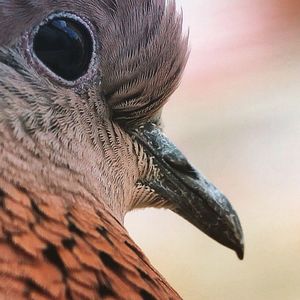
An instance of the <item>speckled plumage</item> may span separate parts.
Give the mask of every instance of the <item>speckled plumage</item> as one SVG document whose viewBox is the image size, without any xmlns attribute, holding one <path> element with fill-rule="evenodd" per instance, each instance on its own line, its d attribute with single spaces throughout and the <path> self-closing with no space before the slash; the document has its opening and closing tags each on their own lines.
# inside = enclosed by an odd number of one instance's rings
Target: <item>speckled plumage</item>
<svg viewBox="0 0 300 300">
<path fill-rule="evenodd" d="M 0 179 L 0 249 L 1 253 L 0 262 L 0 299 L 121 299 L 179 299 L 177 293 L 168 285 L 151 265 L 141 251 L 130 238 L 121 224 L 100 205 L 97 210 L 84 208 L 78 204 L 67 208 L 60 205 L 53 207 L 46 202 L 38 205 L 36 196 L 24 190 L 21 191 Z"/>
<path fill-rule="evenodd" d="M 172 210 L 221 243 L 236 251 L 239 257 L 243 257 L 243 237 L 238 217 L 225 197 L 187 162 L 186 158 L 161 133 L 161 109 L 179 83 L 188 55 L 187 38 L 182 35 L 182 17 L 177 13 L 174 1 L 154 0 L 95 0 L 83 1 L 25 0 L 0 1 L 0 299 L 164 299 L 179 299 L 178 295 L 153 268 L 137 246 L 131 240 L 122 224 L 126 213 L 132 209 L 146 207 L 164 207 Z M 32 37 L 38 25 L 51 14 L 66 12 L 82 19 L 92 32 L 94 53 L 87 73 L 75 82 L 66 82 L 47 69 L 32 53 Z"/>
<path fill-rule="evenodd" d="M 85 170 L 84 178 L 76 178 L 79 183 L 83 180 L 90 180 L 81 184 L 83 189 L 87 189 L 98 198 L 107 200 L 121 219 L 132 206 L 132 195 L 135 191 L 122 191 L 122 186 L 134 186 L 140 175 L 136 162 L 137 152 L 133 155 L 132 151 L 139 151 L 139 145 L 133 145 L 135 149 L 127 149 L 124 144 L 133 142 L 119 125 L 122 119 L 126 126 L 131 122 L 137 124 L 142 122 L 159 120 L 160 109 L 179 81 L 187 57 L 187 42 L 181 36 L 181 18 L 177 15 L 173 1 L 165 8 L 165 1 L 91 1 L 85 6 L 82 1 L 5 1 L 1 6 L 1 29 L 0 40 L 4 46 L 0 52 L 1 73 L 0 78 L 1 90 L 0 119 L 5 119 L 0 130 L 0 135 L 8 135 L 12 130 L 11 143 L 19 144 L 14 135 L 25 141 L 30 151 L 45 152 L 38 155 L 46 157 L 39 161 L 44 164 L 48 161 L 49 165 L 68 164 L 68 171 L 59 174 L 52 168 L 51 172 L 42 166 L 38 169 L 39 163 L 31 155 L 25 158 L 35 160 L 30 163 L 37 168 L 28 183 L 37 182 L 40 187 L 56 184 L 61 189 L 64 182 L 68 186 L 70 176 L 81 175 L 82 169 L 87 167 L 96 173 L 100 171 L 110 173 L 100 177 Z M 71 11 L 92 22 L 96 43 L 96 59 L 91 72 L 93 76 L 73 87 L 65 86 L 49 80 L 44 71 L 35 65 L 28 56 L 27 34 L 49 14 L 62 10 Z M 105 187 L 105 191 L 94 191 L 100 186 Z M 44 181 L 42 172 L 48 172 L 47 177 Z M 117 193 L 116 198 L 124 198 L 115 200 L 112 195 Z M 18 165 L 18 172 L 21 177 L 21 169 Z M 70 190 L 75 187 L 71 182 Z M 85 164 L 80 166 L 78 160 Z M 145 36 L 149 42 L 145 43 Z M 51 150 L 55 147 L 57 152 Z M 10 35 L 5 34 L 9 30 Z M 26 174 L 23 179 L 27 180 Z"/>
</svg>

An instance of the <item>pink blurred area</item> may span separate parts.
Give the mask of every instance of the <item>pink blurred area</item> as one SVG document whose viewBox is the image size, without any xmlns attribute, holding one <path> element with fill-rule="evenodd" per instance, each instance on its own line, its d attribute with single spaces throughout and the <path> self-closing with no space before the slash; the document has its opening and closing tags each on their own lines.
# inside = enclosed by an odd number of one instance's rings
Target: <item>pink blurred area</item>
<svg viewBox="0 0 300 300">
<path fill-rule="evenodd" d="M 217 244 L 185 221 L 170 212 L 150 209 L 131 213 L 126 220 L 126 225 L 130 233 L 150 258 L 152 262 L 185 299 L 232 300 L 282 300 L 300 300 L 300 186 L 299 182 L 300 164 L 300 0 L 294 0 L 177 0 L 183 9 L 185 26 L 190 28 L 191 55 L 181 85 L 165 108 L 163 115 L 166 133 L 196 166 L 227 195 L 238 212 L 244 229 L 246 245 L 245 261 L 240 262 L 231 251 Z"/>
<path fill-rule="evenodd" d="M 184 8 L 185 23 L 190 29 L 190 37 L 192 50 L 187 73 L 185 79 L 189 80 L 189 84 L 194 85 L 196 81 L 200 86 L 213 85 L 234 76 L 244 76 L 265 67 L 285 51 L 299 51 L 300 15 L 300 2 L 296 0 L 290 0 L 282 1 L 278 0 L 252 1 L 247 0 L 207 1 L 182 1 L 178 3 Z"/>
</svg>

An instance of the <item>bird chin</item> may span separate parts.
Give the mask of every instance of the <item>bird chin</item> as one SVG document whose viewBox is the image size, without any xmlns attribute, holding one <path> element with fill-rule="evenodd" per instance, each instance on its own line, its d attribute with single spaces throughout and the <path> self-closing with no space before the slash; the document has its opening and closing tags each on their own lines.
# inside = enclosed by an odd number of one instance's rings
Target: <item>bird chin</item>
<svg viewBox="0 0 300 300">
<path fill-rule="evenodd" d="M 148 123 L 140 127 L 131 132 L 134 139 L 143 146 L 144 150 L 152 160 L 158 170 L 158 175 L 154 176 L 149 180 L 146 180 L 145 184 L 155 191 L 160 198 L 165 200 L 173 211 L 191 223 L 206 234 L 223 245 L 235 251 L 240 259 L 243 259 L 244 253 L 244 244 L 242 228 L 237 214 L 226 197 L 221 192 L 190 164 L 183 154 L 171 143 L 161 131 L 156 124 Z"/>
</svg>

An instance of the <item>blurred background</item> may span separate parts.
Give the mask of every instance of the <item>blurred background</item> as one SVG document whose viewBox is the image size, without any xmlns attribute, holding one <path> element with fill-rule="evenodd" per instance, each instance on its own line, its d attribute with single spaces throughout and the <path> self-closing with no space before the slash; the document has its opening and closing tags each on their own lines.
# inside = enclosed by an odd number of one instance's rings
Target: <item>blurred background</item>
<svg viewBox="0 0 300 300">
<path fill-rule="evenodd" d="M 152 262 L 184 299 L 233 300 L 264 300 L 269 299 L 300 300 L 300 294 L 300 75 L 300 0 L 182 0 L 177 2 L 183 8 L 185 24 L 190 30 L 191 55 L 181 85 L 164 110 L 165 131 L 196 167 L 200 170 L 224 192 L 231 201 L 239 215 L 244 229 L 246 246 L 245 261 L 239 261 L 233 252 L 219 245 L 179 217 L 167 211 L 150 209 L 130 213 L 126 220 L 126 226 L 133 238 L 145 252 Z"/>
</svg>

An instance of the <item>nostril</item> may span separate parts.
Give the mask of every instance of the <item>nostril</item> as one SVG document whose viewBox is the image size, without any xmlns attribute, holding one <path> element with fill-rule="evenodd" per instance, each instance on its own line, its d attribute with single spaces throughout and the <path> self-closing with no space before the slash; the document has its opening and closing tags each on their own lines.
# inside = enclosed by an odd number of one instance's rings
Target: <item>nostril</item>
<svg viewBox="0 0 300 300">
<path fill-rule="evenodd" d="M 194 179 L 198 179 L 198 173 L 179 150 L 174 147 L 173 151 L 168 151 L 163 153 L 163 157 L 164 161 L 174 169 L 183 175 L 187 175 L 192 178 Z"/>
</svg>

